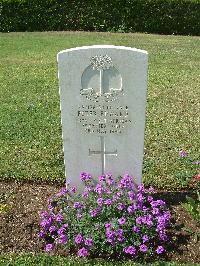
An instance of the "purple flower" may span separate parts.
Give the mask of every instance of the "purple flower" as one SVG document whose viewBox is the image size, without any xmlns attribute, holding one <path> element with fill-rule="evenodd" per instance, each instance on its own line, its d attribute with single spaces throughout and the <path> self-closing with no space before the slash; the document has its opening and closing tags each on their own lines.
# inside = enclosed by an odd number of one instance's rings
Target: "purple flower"
<svg viewBox="0 0 200 266">
<path fill-rule="evenodd" d="M 115 232 L 112 230 L 106 230 L 106 235 L 108 238 L 112 238 L 115 237 Z"/>
<path fill-rule="evenodd" d="M 162 215 L 157 217 L 157 223 L 158 221 L 157 228 L 158 231 L 162 231 L 166 227 L 168 223 L 170 218 L 170 214 L 167 212 Z"/>
<path fill-rule="evenodd" d="M 156 231 L 159 231 L 157 232 L 161 231 L 165 229 L 165 225 L 163 224 L 158 224 L 156 228 Z"/>
<path fill-rule="evenodd" d="M 77 218 L 80 219 L 83 217 L 83 214 L 79 213 L 77 213 Z"/>
<path fill-rule="evenodd" d="M 56 195 L 57 197 L 61 197 L 65 195 L 65 194 L 69 192 L 68 191 L 65 187 L 61 189 Z"/>
<path fill-rule="evenodd" d="M 58 229 L 57 233 L 59 234 L 57 235 L 62 235 L 65 231 L 66 229 L 62 227 L 59 229 Z"/>
<path fill-rule="evenodd" d="M 148 214 L 150 215 L 146 215 L 142 217 L 142 222 L 143 224 L 147 224 L 149 227 L 153 225 L 152 219 L 152 215 Z"/>
<path fill-rule="evenodd" d="M 112 174 L 111 173 L 107 173 L 106 176 L 107 179 L 112 179 Z"/>
<path fill-rule="evenodd" d="M 79 209 L 82 208 L 82 204 L 79 202 L 74 202 L 74 207 L 75 209 Z"/>
<path fill-rule="evenodd" d="M 124 248 L 124 252 L 127 254 L 134 255 L 136 254 L 136 250 L 135 247 L 131 246 L 126 247 Z"/>
<path fill-rule="evenodd" d="M 53 200 L 50 196 L 48 199 L 48 204 L 52 203 Z"/>
<path fill-rule="evenodd" d="M 90 186 L 85 186 L 85 187 L 84 191 L 89 192 L 90 192 L 94 189 Z"/>
<path fill-rule="evenodd" d="M 157 215 L 159 214 L 159 209 L 157 208 L 153 208 L 152 210 L 152 214 Z"/>
<path fill-rule="evenodd" d="M 59 228 L 57 232 L 60 236 L 61 235 L 65 232 L 68 227 L 68 224 L 64 224 L 60 229 Z"/>
<path fill-rule="evenodd" d="M 171 219 L 171 215 L 169 211 L 165 211 L 163 214 L 163 218 L 164 217 L 166 222 L 167 222 Z"/>
<path fill-rule="evenodd" d="M 126 219 L 124 217 L 120 217 L 122 218 L 118 219 L 118 223 L 121 225 L 124 225 L 126 223 Z"/>
<path fill-rule="evenodd" d="M 41 221 L 40 224 L 41 227 L 46 228 L 49 224 L 49 223 L 48 219 L 45 219 Z"/>
<path fill-rule="evenodd" d="M 184 150 L 180 150 L 179 152 L 179 156 L 182 158 L 189 156 L 188 155 L 188 153 Z"/>
<path fill-rule="evenodd" d="M 53 212 L 54 208 L 51 203 L 49 204 L 48 205 L 48 209 L 49 211 Z"/>
<path fill-rule="evenodd" d="M 93 240 L 91 238 L 87 238 L 84 243 L 85 243 L 85 245 L 90 247 L 91 246 L 93 245 Z"/>
<path fill-rule="evenodd" d="M 129 198 L 132 202 L 133 201 L 135 197 L 135 193 L 132 191 L 130 191 L 128 192 Z"/>
<path fill-rule="evenodd" d="M 133 230 L 136 234 L 137 233 L 140 231 L 139 227 L 135 226 L 134 225 Z"/>
<path fill-rule="evenodd" d="M 158 246 L 156 250 L 157 255 L 158 254 L 161 254 L 165 251 L 163 247 L 164 246 Z"/>
<path fill-rule="evenodd" d="M 146 242 L 150 239 L 149 238 L 147 235 L 143 235 L 142 239 L 144 244 Z"/>
<path fill-rule="evenodd" d="M 165 201 L 161 200 L 157 200 L 158 207 L 159 206 L 165 206 L 166 205 Z"/>
<path fill-rule="evenodd" d="M 117 239 L 119 242 L 123 242 L 125 239 L 125 237 L 123 236 L 118 236 Z"/>
<path fill-rule="evenodd" d="M 161 241 L 167 241 L 168 239 L 168 238 L 165 232 L 163 231 L 162 230 L 159 234 L 159 237 Z"/>
<path fill-rule="evenodd" d="M 103 198 L 98 198 L 97 201 L 97 203 L 100 207 L 103 203 Z"/>
<path fill-rule="evenodd" d="M 126 206 L 122 203 L 118 203 L 117 208 L 119 210 L 123 210 L 125 207 Z"/>
<path fill-rule="evenodd" d="M 89 196 L 89 192 L 92 190 L 91 186 L 85 186 L 84 191 L 83 190 L 82 196 L 83 198 L 87 198 Z"/>
<path fill-rule="evenodd" d="M 113 201 L 118 201 L 119 197 L 117 195 L 113 195 Z"/>
<path fill-rule="evenodd" d="M 107 242 L 113 245 L 114 245 L 115 240 L 113 239 L 115 238 L 107 238 Z"/>
<path fill-rule="evenodd" d="M 87 178 L 87 173 L 83 172 L 82 173 L 81 171 L 80 176 L 81 181 L 85 181 L 86 176 Z"/>
<path fill-rule="evenodd" d="M 90 194 L 86 191 L 85 191 L 82 193 L 82 197 L 87 198 L 89 195 Z"/>
<path fill-rule="evenodd" d="M 103 181 L 107 180 L 106 179 L 106 176 L 104 175 L 100 175 L 102 176 L 98 176 L 100 177 L 98 178 L 100 182 Z"/>
<path fill-rule="evenodd" d="M 152 196 L 148 196 L 147 198 L 148 202 L 152 202 L 153 201 L 153 197 Z"/>
<path fill-rule="evenodd" d="M 45 233 L 44 231 L 40 231 L 38 235 L 40 239 L 41 238 L 44 238 L 46 234 Z"/>
<path fill-rule="evenodd" d="M 138 210 L 140 208 L 138 204 L 136 203 L 133 204 L 133 209 L 136 210 Z"/>
<path fill-rule="evenodd" d="M 106 223 L 105 226 L 107 228 L 111 228 L 112 224 L 111 226 L 111 223 Z"/>
<path fill-rule="evenodd" d="M 144 197 L 143 197 L 142 193 L 138 193 L 137 196 L 138 203 L 139 202 L 143 203 L 142 202 L 144 201 Z"/>
<path fill-rule="evenodd" d="M 136 218 L 136 224 L 142 224 L 143 220 L 141 216 L 140 216 Z"/>
<path fill-rule="evenodd" d="M 106 180 L 106 182 L 108 185 L 112 185 L 114 182 L 114 180 L 113 179 L 110 179 Z"/>
<path fill-rule="evenodd" d="M 117 232 L 117 239 L 119 242 L 123 242 L 125 239 L 125 237 L 123 235 L 123 229 L 118 229 Z"/>
<path fill-rule="evenodd" d="M 80 234 L 78 234 L 75 238 L 74 240 L 76 244 L 79 244 L 84 240 L 82 235 Z"/>
<path fill-rule="evenodd" d="M 111 194 L 112 192 L 110 188 L 106 187 L 104 191 L 105 192 L 108 194 Z"/>
<path fill-rule="evenodd" d="M 81 181 L 86 181 L 84 182 L 91 180 L 92 178 L 92 177 L 89 173 L 83 172 L 80 174 L 80 177 Z"/>
<path fill-rule="evenodd" d="M 120 191 L 119 191 L 115 194 L 119 197 L 123 196 L 122 195 L 122 192 Z"/>
<path fill-rule="evenodd" d="M 47 211 L 43 211 L 40 213 L 40 217 L 43 219 L 47 219 L 49 217 L 49 213 Z"/>
<path fill-rule="evenodd" d="M 106 199 L 104 202 L 104 204 L 109 206 L 113 204 L 111 203 L 113 203 L 111 199 Z"/>
<path fill-rule="evenodd" d="M 53 204 L 54 206 L 52 198 L 48 198 L 48 210 L 50 210 L 52 212 L 54 208 Z"/>
<path fill-rule="evenodd" d="M 52 244 L 47 244 L 45 247 L 45 251 L 48 252 L 52 251 L 54 247 L 54 245 Z"/>
<path fill-rule="evenodd" d="M 123 234 L 123 228 L 122 230 L 121 228 L 117 230 L 117 234 L 118 236 L 122 236 Z"/>
<path fill-rule="evenodd" d="M 108 185 L 112 185 L 114 182 L 112 175 L 113 174 L 106 174 L 106 182 Z"/>
<path fill-rule="evenodd" d="M 147 218 L 146 223 L 148 226 L 149 227 L 151 227 L 153 224 L 152 220 Z"/>
<path fill-rule="evenodd" d="M 153 224 L 153 223 L 151 219 L 152 219 L 150 214 L 150 217 L 147 217 L 146 222 L 146 223 L 150 228 Z"/>
<path fill-rule="evenodd" d="M 66 228 L 70 227 L 69 226 L 68 224 L 65 224 L 61 227 Z"/>
<path fill-rule="evenodd" d="M 167 204 L 162 200 L 155 200 L 151 202 L 150 203 L 152 207 L 164 206 Z"/>
<path fill-rule="evenodd" d="M 98 209 L 94 209 L 89 211 L 91 217 L 96 217 L 98 214 Z"/>
<path fill-rule="evenodd" d="M 131 214 L 135 211 L 134 210 L 133 206 L 129 206 L 127 209 L 128 213 Z"/>
<path fill-rule="evenodd" d="M 61 244 L 65 244 L 66 243 L 68 239 L 66 235 L 62 234 L 61 236 L 60 234 L 57 240 L 58 243 Z"/>
<path fill-rule="evenodd" d="M 126 188 L 133 189 L 134 185 L 132 176 L 130 176 L 127 174 L 125 175 L 124 175 L 118 184 L 118 187 L 121 188 Z"/>
<path fill-rule="evenodd" d="M 142 210 L 143 210 L 144 213 L 147 213 L 148 209 L 147 207 L 143 206 Z"/>
<path fill-rule="evenodd" d="M 149 191 L 150 193 L 154 193 L 155 192 L 153 187 L 151 186 L 150 185 Z"/>
<path fill-rule="evenodd" d="M 71 187 L 69 191 L 72 193 L 75 193 L 76 191 L 76 187 Z"/>
<path fill-rule="evenodd" d="M 88 256 L 88 250 L 87 249 L 83 247 L 84 248 L 81 248 L 78 252 L 78 256 L 80 257 L 84 257 Z"/>
<path fill-rule="evenodd" d="M 102 194 L 105 190 L 103 186 L 101 184 L 97 184 L 94 190 L 96 192 L 99 194 Z"/>
<path fill-rule="evenodd" d="M 50 227 L 53 221 L 52 217 L 47 218 L 49 219 L 45 219 L 41 221 L 40 226 L 47 229 L 48 228 Z"/>
<path fill-rule="evenodd" d="M 113 230 L 107 229 L 106 232 L 107 242 L 111 243 L 112 245 L 114 242 L 115 236 L 115 232 Z"/>
<path fill-rule="evenodd" d="M 138 186 L 138 192 L 140 193 L 144 193 L 145 191 L 144 184 L 142 184 Z"/>
<path fill-rule="evenodd" d="M 49 229 L 50 234 L 51 233 L 56 231 L 56 226 L 51 226 Z"/>
<path fill-rule="evenodd" d="M 140 245 L 140 251 L 143 252 L 147 252 L 148 248 L 145 244 L 141 244 L 143 245 Z"/>
<path fill-rule="evenodd" d="M 60 222 L 62 222 L 64 218 L 63 219 L 63 215 L 59 214 L 58 213 L 55 217 L 55 221 Z"/>
</svg>

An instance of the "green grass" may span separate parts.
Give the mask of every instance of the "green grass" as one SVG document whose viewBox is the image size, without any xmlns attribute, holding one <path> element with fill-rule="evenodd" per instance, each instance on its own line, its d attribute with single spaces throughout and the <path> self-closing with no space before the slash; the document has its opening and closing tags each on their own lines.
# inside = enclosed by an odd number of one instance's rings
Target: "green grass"
<svg viewBox="0 0 200 266">
<path fill-rule="evenodd" d="M 199 264 L 181 264 L 173 262 L 157 262 L 150 264 L 139 263 L 135 263 L 132 261 L 121 262 L 113 261 L 107 261 L 100 259 L 101 260 L 95 259 L 91 259 L 89 260 L 72 257 L 51 256 L 43 254 L 36 255 L 30 254 L 18 254 L 20 255 L 12 254 L 9 254 L 5 255 L 0 255 L 0 266 L 35 266 L 33 265 L 42 266 L 62 266 L 66 265 L 70 266 L 79 265 L 86 265 L 107 266 L 141 266 L 145 265 L 162 266 L 174 266 L 183 265 L 188 266 L 192 265 L 194 266 Z"/>
<path fill-rule="evenodd" d="M 149 66 L 147 112 L 145 138 L 144 181 L 147 185 L 152 184 L 158 188 L 173 189 L 178 188 L 174 174 L 181 169 L 177 158 L 179 149 L 187 149 L 197 160 L 199 145 L 199 130 L 200 126 L 199 113 L 200 107 L 198 78 L 200 66 L 200 38 L 187 36 L 169 36 L 138 34 L 91 33 L 77 32 L 48 32 L 46 33 L 0 33 L 0 82 L 1 86 L 0 93 L 1 140 L 0 151 L 1 156 L 0 167 L 0 178 L 5 179 L 11 178 L 17 180 L 28 179 L 33 180 L 64 181 L 64 172 L 62 144 L 60 118 L 56 55 L 59 51 L 68 48 L 79 46 L 97 44 L 108 44 L 129 46 L 147 50 L 149 54 Z"/>
</svg>

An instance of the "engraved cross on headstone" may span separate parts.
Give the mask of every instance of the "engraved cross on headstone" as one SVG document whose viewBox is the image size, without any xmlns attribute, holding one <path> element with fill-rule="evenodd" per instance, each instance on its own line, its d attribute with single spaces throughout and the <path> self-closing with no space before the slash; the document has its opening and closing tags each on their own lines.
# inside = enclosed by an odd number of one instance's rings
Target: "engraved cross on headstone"
<svg viewBox="0 0 200 266">
<path fill-rule="evenodd" d="M 105 143 L 105 139 L 104 136 L 100 136 L 101 144 L 101 150 L 99 151 L 93 151 L 89 149 L 89 156 L 97 154 L 100 154 L 101 155 L 102 171 L 102 175 L 105 174 L 105 167 L 106 159 L 106 155 L 110 155 L 110 156 L 112 155 L 117 156 L 117 150 L 113 151 L 115 152 L 110 152 L 106 151 Z"/>
<path fill-rule="evenodd" d="M 106 90 L 104 89 L 103 82 L 103 75 L 104 71 L 109 69 L 109 68 L 113 66 L 112 64 L 112 60 L 109 56 L 105 55 L 103 56 L 95 56 L 91 58 L 91 64 L 93 69 L 98 70 L 100 75 L 99 78 L 100 83 L 99 84 L 99 93 L 98 91 L 99 96 L 101 96 L 106 93 Z M 117 150 L 116 150 L 113 152 L 106 151 L 105 142 L 105 138 L 104 136 L 100 136 L 101 146 L 101 150 L 99 151 L 89 150 L 89 156 L 97 154 L 101 155 L 102 173 L 103 174 L 105 173 L 106 155 L 112 155 L 117 156 Z M 109 92 L 108 90 L 107 93 Z"/>
</svg>

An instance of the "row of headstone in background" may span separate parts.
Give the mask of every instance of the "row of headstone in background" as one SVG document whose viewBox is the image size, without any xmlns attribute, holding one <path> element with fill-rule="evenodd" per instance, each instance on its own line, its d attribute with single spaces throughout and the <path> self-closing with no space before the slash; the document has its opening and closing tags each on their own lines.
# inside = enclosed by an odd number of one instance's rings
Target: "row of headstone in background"
<svg viewBox="0 0 200 266">
<path fill-rule="evenodd" d="M 147 52 L 133 48 L 108 45 L 95 45 L 90 46 L 74 48 L 62 51 L 58 53 L 58 68 L 61 104 L 61 113 L 64 147 L 64 155 L 66 175 L 70 182 L 80 188 L 80 172 L 84 171 L 91 173 L 95 178 L 105 173 L 111 173 L 116 177 L 125 173 L 129 173 L 135 177 L 138 184 L 141 183 L 142 171 L 145 118 L 146 93 L 147 89 Z"/>
</svg>

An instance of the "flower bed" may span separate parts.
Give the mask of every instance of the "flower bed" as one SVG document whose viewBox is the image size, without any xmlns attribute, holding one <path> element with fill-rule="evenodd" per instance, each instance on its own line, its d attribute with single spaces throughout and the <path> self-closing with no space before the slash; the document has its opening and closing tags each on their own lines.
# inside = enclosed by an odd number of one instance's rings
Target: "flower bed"
<svg viewBox="0 0 200 266">
<path fill-rule="evenodd" d="M 142 185 L 136 186 L 133 177 L 127 174 L 115 181 L 111 174 L 103 175 L 99 177 L 99 182 L 95 182 L 89 173 L 81 173 L 80 177 L 85 186 L 82 194 L 77 193 L 75 187 L 69 187 L 61 189 L 59 193 L 49 199 L 48 211 L 43 211 L 41 214 L 40 231 L 39 236 L 44 240 L 46 252 L 50 252 L 57 248 L 67 249 L 69 253 L 75 253 L 80 257 L 92 256 L 93 257 L 113 257 L 131 257 L 143 259 L 162 255 L 165 251 L 166 241 L 168 241 L 167 230 L 170 220 L 171 215 L 163 200 L 154 200 L 153 195 L 154 191 L 151 186 L 148 190 Z"/>
</svg>

